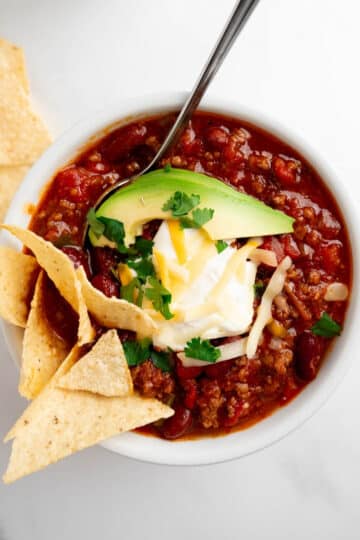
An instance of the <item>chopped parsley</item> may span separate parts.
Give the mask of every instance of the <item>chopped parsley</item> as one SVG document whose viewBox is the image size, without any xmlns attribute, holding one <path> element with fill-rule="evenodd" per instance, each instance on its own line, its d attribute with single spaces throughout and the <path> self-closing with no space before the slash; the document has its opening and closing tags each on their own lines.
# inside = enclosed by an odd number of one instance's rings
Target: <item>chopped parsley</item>
<svg viewBox="0 0 360 540">
<path fill-rule="evenodd" d="M 120 289 L 121 298 L 131 303 L 133 303 L 141 307 L 144 294 L 143 291 L 141 282 L 138 278 L 134 278 L 130 283 L 126 285 L 122 285 Z"/>
<path fill-rule="evenodd" d="M 167 372 L 171 371 L 171 364 L 170 360 L 171 356 L 169 352 L 152 350 L 151 353 L 151 359 L 154 365 L 158 368 L 165 372 Z"/>
<path fill-rule="evenodd" d="M 97 217 L 95 211 L 92 207 L 87 214 L 87 221 L 90 227 L 90 229 L 97 238 L 99 238 L 103 235 L 109 240 L 115 243 L 118 251 L 125 254 L 134 255 L 136 254 L 136 250 L 131 247 L 127 248 L 124 243 L 125 231 L 123 223 L 118 220 L 101 216 Z"/>
<path fill-rule="evenodd" d="M 209 362 L 215 363 L 221 354 L 219 350 L 211 344 L 209 340 L 203 340 L 202 341 L 200 337 L 196 337 L 187 342 L 185 349 L 185 356 Z"/>
<path fill-rule="evenodd" d="M 261 280 L 259 280 L 255 282 L 253 287 L 254 287 L 255 296 L 258 298 L 260 298 L 263 294 L 265 290 L 265 285 L 263 281 Z"/>
<path fill-rule="evenodd" d="M 141 282 L 145 283 L 147 277 L 155 275 L 155 270 L 152 261 L 150 257 L 146 258 L 142 258 L 133 260 L 128 258 L 127 265 L 131 268 L 136 271 L 137 277 Z"/>
<path fill-rule="evenodd" d="M 323 312 L 319 320 L 312 326 L 311 330 L 313 334 L 327 338 L 332 338 L 332 337 L 340 335 L 342 328 L 337 322 L 333 320 L 331 316 L 325 312 Z"/>
<path fill-rule="evenodd" d="M 167 202 L 163 205 L 162 210 L 165 211 L 171 211 L 173 217 L 177 217 L 186 215 L 194 208 L 199 204 L 200 200 L 200 196 L 193 194 L 190 196 L 183 192 L 176 191 L 173 196 L 169 198 Z"/>
<path fill-rule="evenodd" d="M 196 209 L 192 212 L 191 217 L 184 217 L 180 219 L 180 223 L 182 228 L 192 228 L 197 229 L 201 227 L 206 223 L 212 219 L 214 214 L 214 209 L 204 208 L 202 209 Z"/>
<path fill-rule="evenodd" d="M 146 288 L 144 292 L 146 297 L 151 300 L 153 305 L 154 309 L 158 311 L 163 315 L 166 320 L 172 319 L 174 315 L 170 312 L 171 293 L 166 289 L 156 277 L 150 276 L 148 279 L 147 284 L 151 286 Z"/>
<path fill-rule="evenodd" d="M 165 372 L 169 372 L 172 369 L 170 353 L 165 351 L 155 351 L 152 346 L 151 340 L 146 338 L 140 341 L 128 340 L 123 343 L 123 347 L 128 365 L 133 367 L 141 364 L 150 359 L 156 367 Z"/>
<path fill-rule="evenodd" d="M 128 365 L 133 366 L 139 365 L 145 361 L 150 358 L 150 347 L 151 341 L 148 339 L 144 339 L 140 341 L 128 340 L 122 343 Z"/>
<path fill-rule="evenodd" d="M 228 246 L 227 242 L 226 242 L 223 240 L 218 240 L 216 243 L 216 247 L 217 251 L 219 254 L 225 250 Z"/>
</svg>

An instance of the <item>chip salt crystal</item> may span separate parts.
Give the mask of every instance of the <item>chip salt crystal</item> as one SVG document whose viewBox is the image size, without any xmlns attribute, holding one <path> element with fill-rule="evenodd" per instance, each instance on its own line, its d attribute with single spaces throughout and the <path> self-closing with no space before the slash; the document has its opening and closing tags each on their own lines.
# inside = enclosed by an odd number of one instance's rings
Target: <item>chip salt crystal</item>
<svg viewBox="0 0 360 540">
<path fill-rule="evenodd" d="M 268 284 L 262 297 L 255 321 L 250 331 L 247 343 L 246 352 L 249 359 L 253 358 L 255 354 L 262 335 L 263 329 L 270 321 L 272 317 L 271 313 L 272 303 L 274 299 L 282 290 L 284 286 L 287 271 L 290 267 L 292 263 L 291 259 L 287 256 L 281 262 L 274 272 Z"/>
</svg>

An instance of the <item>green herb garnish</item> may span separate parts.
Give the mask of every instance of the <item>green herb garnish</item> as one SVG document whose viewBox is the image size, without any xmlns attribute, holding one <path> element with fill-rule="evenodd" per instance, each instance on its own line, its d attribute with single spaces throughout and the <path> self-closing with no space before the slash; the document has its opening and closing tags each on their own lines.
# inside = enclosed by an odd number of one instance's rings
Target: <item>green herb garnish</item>
<svg viewBox="0 0 360 540">
<path fill-rule="evenodd" d="M 128 365 L 131 366 L 136 366 L 141 364 L 145 361 L 150 358 L 150 348 L 151 340 L 147 339 L 144 339 L 140 341 L 129 340 L 122 343 Z"/>
<path fill-rule="evenodd" d="M 178 191 L 174 193 L 174 195 L 163 205 L 162 210 L 165 211 L 171 211 L 172 216 L 176 217 L 183 216 L 187 214 L 200 203 L 200 196 L 193 194 L 190 196 L 183 192 Z"/>
<path fill-rule="evenodd" d="M 337 322 L 333 320 L 331 316 L 325 312 L 323 312 L 320 318 L 311 328 L 312 333 L 323 337 L 330 338 L 340 335 L 342 328 Z"/>
<path fill-rule="evenodd" d="M 209 362 L 215 363 L 221 354 L 219 350 L 211 344 L 209 340 L 203 340 L 202 341 L 200 337 L 196 337 L 187 342 L 185 349 L 185 356 Z"/>
<path fill-rule="evenodd" d="M 151 240 L 146 239 L 140 236 L 138 236 L 133 246 L 133 247 L 137 252 L 140 255 L 144 257 L 151 255 L 153 247 L 153 241 Z"/>
<path fill-rule="evenodd" d="M 166 163 L 163 170 L 164 170 L 165 173 L 167 173 L 171 171 L 172 169 L 171 165 L 170 163 Z"/>
<path fill-rule="evenodd" d="M 127 265 L 131 268 L 136 271 L 137 277 L 141 282 L 145 283 L 147 277 L 155 275 L 155 270 L 151 258 L 143 258 L 135 260 L 127 259 Z"/>
<path fill-rule="evenodd" d="M 120 289 L 121 298 L 131 303 L 133 303 L 141 307 L 144 293 L 143 294 L 142 283 L 138 278 L 134 278 L 130 283 L 126 285 L 122 285 Z"/>
<path fill-rule="evenodd" d="M 87 216 L 87 222 L 96 238 L 100 238 L 103 234 L 105 230 L 105 224 L 98 219 L 95 212 L 94 208 L 92 208 L 88 211 Z"/>
<path fill-rule="evenodd" d="M 155 366 L 165 372 L 168 372 L 172 370 L 170 353 L 165 351 L 155 351 L 152 346 L 151 340 L 146 338 L 140 341 L 129 340 L 124 342 L 123 346 L 127 362 L 129 366 L 135 366 L 140 365 L 147 360 L 151 359 L 151 360 Z"/>
<path fill-rule="evenodd" d="M 265 285 L 263 281 L 261 280 L 259 280 L 255 282 L 253 286 L 256 297 L 259 298 L 263 295 L 265 289 Z"/>
<path fill-rule="evenodd" d="M 180 223 L 182 228 L 191 228 L 198 229 L 213 218 L 214 210 L 207 208 L 201 209 L 196 209 L 192 212 L 191 217 L 184 217 L 180 219 Z"/>
<path fill-rule="evenodd" d="M 227 242 L 226 242 L 223 240 L 218 240 L 216 243 L 216 247 L 217 251 L 219 254 L 227 248 L 228 246 Z"/>
<path fill-rule="evenodd" d="M 151 351 L 151 359 L 154 365 L 158 368 L 165 372 L 167 372 L 171 371 L 170 353 L 163 351 L 159 352 L 159 351 L 152 350 L 154 351 Z"/>
<path fill-rule="evenodd" d="M 149 277 L 147 283 L 152 287 L 147 287 L 144 292 L 146 297 L 151 300 L 153 305 L 154 309 L 158 311 L 163 315 L 166 320 L 172 319 L 174 315 L 170 312 L 171 294 L 161 283 L 156 277 Z"/>
</svg>

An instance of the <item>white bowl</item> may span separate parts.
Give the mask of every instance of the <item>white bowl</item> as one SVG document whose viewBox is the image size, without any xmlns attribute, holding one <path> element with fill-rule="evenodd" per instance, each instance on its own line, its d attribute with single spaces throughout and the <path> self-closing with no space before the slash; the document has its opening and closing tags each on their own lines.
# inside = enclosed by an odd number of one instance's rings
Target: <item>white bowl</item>
<svg viewBox="0 0 360 540">
<path fill-rule="evenodd" d="M 102 443 L 104 447 L 120 454 L 141 460 L 160 464 L 183 465 L 195 465 L 216 463 L 244 456 L 272 444 L 299 426 L 322 406 L 341 380 L 352 362 L 354 349 L 357 344 L 357 317 L 359 312 L 358 293 L 358 283 L 355 279 L 344 331 L 336 341 L 316 379 L 305 388 L 297 398 L 251 428 L 220 437 L 171 442 L 134 433 L 127 433 L 117 436 Z M 117 125 L 123 124 L 134 118 L 177 109 L 182 105 L 186 94 L 165 94 L 120 101 L 95 114 L 90 118 L 79 123 L 59 138 L 44 154 L 29 172 L 16 195 L 7 214 L 6 222 L 26 227 L 30 217 L 23 211 L 26 203 L 37 203 L 42 189 L 58 169 L 69 161 L 87 141 L 118 120 Z M 299 151 L 315 168 L 329 186 L 337 201 L 347 222 L 353 252 L 354 276 L 359 276 L 359 243 L 355 235 L 360 229 L 355 208 L 350 195 L 327 165 L 297 136 L 291 135 L 287 128 L 280 127 L 276 121 L 266 119 L 262 113 L 251 111 L 237 103 L 229 103 L 221 99 L 209 98 L 203 100 L 201 108 L 246 120 L 276 135 Z M 13 357 L 19 363 L 21 351 L 22 331 L 4 323 L 5 338 Z M 3 243 L 14 246 L 20 245 L 7 234 L 2 234 Z"/>
</svg>

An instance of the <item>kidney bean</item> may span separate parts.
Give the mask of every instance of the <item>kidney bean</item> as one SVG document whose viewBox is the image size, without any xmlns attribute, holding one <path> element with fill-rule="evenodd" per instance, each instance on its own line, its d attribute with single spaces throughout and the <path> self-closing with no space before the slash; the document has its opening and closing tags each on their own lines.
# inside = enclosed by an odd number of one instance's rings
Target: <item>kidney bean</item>
<svg viewBox="0 0 360 540">
<path fill-rule="evenodd" d="M 321 356 L 324 349 L 324 339 L 311 333 L 310 331 L 306 331 L 298 336 L 295 346 L 295 371 L 300 378 L 305 381 L 310 381 L 314 379 L 319 371 Z"/>
<path fill-rule="evenodd" d="M 113 280 L 109 275 L 101 273 L 96 275 L 95 275 L 91 282 L 93 286 L 102 292 L 105 296 L 110 297 L 119 297 L 120 291 L 119 284 Z"/>
<path fill-rule="evenodd" d="M 82 266 L 84 269 L 86 274 L 89 279 L 91 278 L 91 272 L 88 252 L 83 251 L 80 247 L 76 246 L 65 246 L 61 248 L 63 252 L 67 255 L 72 262 L 75 268 Z"/>
<path fill-rule="evenodd" d="M 175 407 L 175 414 L 164 422 L 160 429 L 163 436 L 168 439 L 175 439 L 182 436 L 188 429 L 191 425 L 192 421 L 192 416 L 191 411 L 187 408 L 180 405 Z"/>
<path fill-rule="evenodd" d="M 117 251 L 112 249 L 108 247 L 97 247 L 92 250 L 92 266 L 95 273 L 102 273 L 106 274 L 110 272 L 112 268 L 116 266 L 119 260 Z"/>
</svg>

